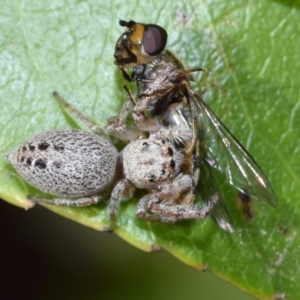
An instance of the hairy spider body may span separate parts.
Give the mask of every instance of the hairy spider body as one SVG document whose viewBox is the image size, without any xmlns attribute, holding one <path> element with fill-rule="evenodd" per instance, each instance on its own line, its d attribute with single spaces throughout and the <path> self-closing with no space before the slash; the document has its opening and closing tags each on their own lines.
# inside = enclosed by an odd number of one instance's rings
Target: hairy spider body
<svg viewBox="0 0 300 300">
<path fill-rule="evenodd" d="M 137 207 L 137 215 L 150 221 L 173 222 L 189 219 L 205 218 L 218 200 L 218 194 L 214 195 L 209 204 L 201 206 L 193 204 L 192 179 L 184 167 L 186 162 L 186 153 L 170 142 L 154 138 L 136 140 L 131 142 L 118 154 L 116 149 L 97 125 L 83 115 L 54 92 L 55 98 L 61 103 L 66 110 L 90 128 L 92 133 L 79 130 L 66 129 L 42 132 L 28 139 L 5 157 L 12 164 L 24 180 L 39 189 L 56 197 L 52 199 L 47 199 L 34 196 L 27 197 L 36 203 L 63 206 L 85 206 L 97 203 L 110 193 L 109 210 L 112 222 L 116 218 L 120 203 L 131 198 L 136 188 L 149 190 L 149 194 L 141 198 Z"/>
</svg>

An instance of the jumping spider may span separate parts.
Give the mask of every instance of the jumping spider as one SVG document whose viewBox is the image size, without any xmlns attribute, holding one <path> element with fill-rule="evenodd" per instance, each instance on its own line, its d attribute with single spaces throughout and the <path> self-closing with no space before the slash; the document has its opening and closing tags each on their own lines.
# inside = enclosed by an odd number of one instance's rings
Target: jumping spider
<svg viewBox="0 0 300 300">
<path fill-rule="evenodd" d="M 7 160 L 13 165 L 22 178 L 35 187 L 58 198 L 52 199 L 46 199 L 33 196 L 27 197 L 36 203 L 63 206 L 85 206 L 97 203 L 101 200 L 111 191 L 109 203 L 109 211 L 112 223 L 117 215 L 120 202 L 132 198 L 135 188 L 146 189 L 150 192 L 139 200 L 136 212 L 138 216 L 147 220 L 171 223 L 181 220 L 204 218 L 209 214 L 218 200 L 218 193 L 214 194 L 209 202 L 202 206 L 194 203 L 194 197 L 192 189 L 192 179 L 188 170 L 185 152 L 179 150 L 170 142 L 155 138 L 139 139 L 131 142 L 119 153 L 98 126 L 69 104 L 54 91 L 54 97 L 69 113 L 89 127 L 92 133 L 71 129 L 46 131 L 31 137 L 6 156 Z"/>
</svg>

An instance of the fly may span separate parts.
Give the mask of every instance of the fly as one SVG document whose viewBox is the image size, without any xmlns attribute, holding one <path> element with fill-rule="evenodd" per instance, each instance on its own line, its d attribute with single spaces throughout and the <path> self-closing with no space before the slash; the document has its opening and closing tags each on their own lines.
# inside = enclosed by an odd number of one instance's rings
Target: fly
<svg viewBox="0 0 300 300">
<path fill-rule="evenodd" d="M 271 184 L 264 173 L 255 160 L 213 112 L 204 101 L 202 97 L 191 88 L 190 83 L 193 79 L 191 73 L 197 71 L 202 71 L 202 68 L 187 70 L 175 55 L 165 49 L 167 41 L 167 31 L 156 24 L 149 24 L 137 23 L 132 20 L 128 22 L 120 20 L 120 25 L 128 28 L 118 40 L 115 49 L 115 63 L 119 68 L 125 80 L 137 82 L 137 93 L 135 97 L 129 97 L 118 116 L 109 121 L 108 128 L 115 132 L 117 127 L 120 134 L 120 124 L 124 125 L 130 107 L 134 101 L 133 117 L 138 128 L 130 138 L 136 138 L 148 131 L 153 136 L 160 138 L 166 137 L 179 147 L 184 147 L 188 154 L 190 151 L 191 169 L 194 180 L 195 189 L 199 192 L 204 202 L 208 202 L 211 197 L 218 189 L 212 171 L 213 167 L 224 174 L 228 182 L 241 192 L 246 188 L 249 197 L 276 207 L 277 199 Z M 213 215 L 221 228 L 228 231 L 233 231 L 224 202 L 220 198 L 213 211 Z M 131 75 L 125 70 L 131 68 Z"/>
</svg>

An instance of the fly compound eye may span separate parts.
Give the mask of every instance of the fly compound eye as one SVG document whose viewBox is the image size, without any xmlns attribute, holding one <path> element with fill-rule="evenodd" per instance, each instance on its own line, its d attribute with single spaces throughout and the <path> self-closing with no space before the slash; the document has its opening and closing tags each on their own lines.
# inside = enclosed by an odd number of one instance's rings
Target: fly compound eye
<svg viewBox="0 0 300 300">
<path fill-rule="evenodd" d="M 142 44 L 143 44 L 144 50 L 148 55 L 153 56 L 160 54 L 165 48 L 167 40 L 167 34 L 166 30 L 161 27 L 156 25 L 151 24 L 149 25 L 145 25 L 145 30 L 144 32 Z"/>
</svg>

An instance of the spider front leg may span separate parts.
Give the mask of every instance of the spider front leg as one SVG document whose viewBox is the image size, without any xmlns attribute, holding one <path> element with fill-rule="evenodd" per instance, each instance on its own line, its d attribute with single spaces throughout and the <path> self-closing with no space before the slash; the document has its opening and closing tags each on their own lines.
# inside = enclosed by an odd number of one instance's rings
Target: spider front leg
<svg viewBox="0 0 300 300">
<path fill-rule="evenodd" d="M 137 215 L 140 217 L 148 220 L 154 222 L 158 221 L 168 223 L 174 223 L 181 220 L 198 219 L 203 219 L 209 214 L 220 197 L 217 193 L 213 195 L 212 199 L 205 205 L 201 206 L 194 204 L 194 197 L 192 184 L 193 180 L 191 176 L 181 173 L 170 182 L 166 182 L 164 185 L 158 186 L 159 192 L 154 193 L 144 196 L 140 201 L 137 208 Z"/>
<path fill-rule="evenodd" d="M 150 134 L 156 133 L 160 130 L 162 126 L 160 124 L 156 119 L 151 116 L 151 111 L 149 108 L 149 97 L 151 96 L 147 97 L 146 96 L 141 98 L 140 99 L 134 108 L 133 113 L 133 117 L 137 127 L 143 131 L 150 132 Z"/>
<path fill-rule="evenodd" d="M 108 193 L 107 193 L 103 195 L 86 197 L 76 199 L 60 198 L 49 199 L 37 197 L 31 195 L 27 196 L 27 198 L 35 203 L 41 204 L 45 204 L 58 206 L 79 207 L 89 206 L 95 204 L 96 204 L 102 200 L 105 199 Z"/>
<path fill-rule="evenodd" d="M 164 126 L 155 118 L 146 116 L 145 111 L 142 111 L 142 108 L 138 107 L 134 109 L 133 116 L 134 120 L 138 127 L 143 130 L 150 133 L 149 139 L 156 139 L 168 141 L 174 144 L 182 144 L 189 145 L 192 140 L 192 131 L 188 128 L 175 125 Z"/>
<path fill-rule="evenodd" d="M 120 204 L 123 201 L 129 200 L 133 196 L 135 189 L 135 187 L 126 179 L 121 179 L 115 186 L 111 194 L 109 202 L 109 212 L 111 224 L 112 228 L 119 210 Z"/>
<path fill-rule="evenodd" d="M 122 140 L 129 141 L 135 140 L 140 138 L 144 138 L 145 136 L 141 129 L 138 128 L 134 126 L 130 126 L 126 124 L 125 123 L 126 120 L 128 116 L 130 110 L 134 104 L 135 104 L 134 99 L 129 89 L 124 84 L 123 88 L 127 91 L 128 97 L 128 98 L 123 105 L 120 111 L 116 116 L 109 118 L 106 127 L 107 131 L 114 136 Z"/>
<path fill-rule="evenodd" d="M 100 127 L 94 122 L 85 116 L 83 114 L 70 104 L 62 97 L 57 93 L 59 92 L 53 91 L 53 96 L 57 102 L 59 102 L 68 114 L 72 116 L 75 120 L 79 120 L 81 122 L 86 126 L 94 133 L 100 136 L 102 136 L 106 137 L 106 135 Z"/>
<path fill-rule="evenodd" d="M 152 222 L 156 222 L 158 221 L 166 223 L 174 223 L 178 221 L 196 219 L 203 219 L 207 217 L 211 212 L 217 202 L 219 198 L 219 194 L 215 193 L 207 204 L 200 206 L 196 204 L 174 204 L 164 200 L 159 193 L 144 196 L 140 201 L 137 208 L 137 215 L 140 217 Z"/>
</svg>

